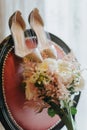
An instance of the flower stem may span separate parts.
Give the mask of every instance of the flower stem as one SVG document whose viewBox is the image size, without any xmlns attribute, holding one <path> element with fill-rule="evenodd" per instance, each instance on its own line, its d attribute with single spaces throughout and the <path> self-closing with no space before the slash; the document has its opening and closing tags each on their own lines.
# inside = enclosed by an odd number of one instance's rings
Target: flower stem
<svg viewBox="0 0 87 130">
<path fill-rule="evenodd" d="M 66 113 L 63 115 L 62 120 L 66 126 L 67 128 L 67 130 L 76 130 L 75 126 L 75 122 L 70 111 L 68 111 L 70 112 L 66 114 Z"/>
<path fill-rule="evenodd" d="M 63 122 L 67 128 L 67 130 L 76 130 L 75 123 L 75 122 L 72 116 L 70 107 L 68 106 L 70 105 L 66 105 L 66 112 L 65 110 L 60 108 L 58 105 L 53 102 L 49 102 L 49 103 L 54 110 L 55 110 L 56 114 L 58 114 Z"/>
</svg>

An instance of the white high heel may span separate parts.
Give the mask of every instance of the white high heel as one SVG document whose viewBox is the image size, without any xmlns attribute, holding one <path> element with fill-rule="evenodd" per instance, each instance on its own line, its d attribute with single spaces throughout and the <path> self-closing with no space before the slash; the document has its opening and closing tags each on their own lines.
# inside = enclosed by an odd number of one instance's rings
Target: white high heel
<svg viewBox="0 0 87 130">
<path fill-rule="evenodd" d="M 15 54 L 20 57 L 24 57 L 25 56 L 29 53 L 29 49 L 27 47 L 25 43 L 25 39 L 24 32 L 26 28 L 25 22 L 24 21 L 21 15 L 21 12 L 19 11 L 17 11 L 10 17 L 9 22 L 9 26 L 13 37 L 15 49 Z"/>
<path fill-rule="evenodd" d="M 27 47 L 25 38 L 24 34 L 25 28 L 26 30 L 26 25 L 21 15 L 21 12 L 19 11 L 17 11 L 10 17 L 9 22 L 9 26 L 13 37 L 15 49 L 15 54 L 20 57 L 22 58 L 28 55 L 28 58 L 30 54 L 30 58 L 31 56 L 33 60 L 36 60 L 40 62 L 41 60 L 42 62 L 42 58 L 40 52 L 39 53 L 38 49 L 34 48 L 30 49 L 31 48 Z M 30 43 L 33 44 L 33 42 Z"/>
<path fill-rule="evenodd" d="M 57 52 L 54 46 L 55 45 L 50 44 L 48 39 L 47 38 L 46 34 L 44 30 L 44 24 L 42 19 L 37 8 L 36 8 L 30 13 L 29 18 L 28 20 L 32 28 L 35 32 L 37 36 L 38 42 L 38 48 L 41 52 L 46 51 L 46 54 L 49 56 L 47 57 L 53 58 L 57 58 Z"/>
</svg>

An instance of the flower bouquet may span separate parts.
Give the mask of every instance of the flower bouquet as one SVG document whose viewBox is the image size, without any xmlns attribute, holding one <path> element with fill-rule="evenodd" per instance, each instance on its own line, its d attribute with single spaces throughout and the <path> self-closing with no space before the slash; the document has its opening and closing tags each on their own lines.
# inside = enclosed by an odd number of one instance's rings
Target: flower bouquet
<svg viewBox="0 0 87 130">
<path fill-rule="evenodd" d="M 22 59 L 23 57 L 22 70 L 23 68 L 22 75 L 23 75 L 22 88 L 24 89 L 25 95 L 26 100 L 25 105 L 29 105 L 29 107 L 32 107 L 38 113 L 42 112 L 46 107 L 48 113 L 51 117 L 55 116 L 55 114 L 59 115 L 61 120 L 65 125 L 67 128 L 67 130 L 76 130 L 75 122 L 74 117 L 77 111 L 75 106 L 74 108 L 74 106 L 75 102 L 74 97 L 79 94 L 84 83 L 81 73 L 80 65 L 72 52 L 65 54 L 62 49 L 60 49 L 62 53 L 63 52 L 62 56 L 59 56 L 58 50 L 58 46 L 50 40 L 48 40 L 47 36 L 43 28 L 44 24 L 42 19 L 37 9 L 35 9 L 30 13 L 29 18 L 29 22 L 36 35 L 37 43 L 34 39 L 27 47 L 27 51 L 25 51 L 24 55 L 21 55 Z M 19 41 L 15 35 L 14 26 L 12 32 L 13 30 L 14 43 Z M 19 48 L 16 44 L 15 49 L 17 55 L 21 54 L 22 52 L 20 54 Z M 22 45 L 21 48 L 23 45 L 23 36 L 22 35 L 22 39 L 21 43 Z M 21 51 L 23 48 L 20 49 Z"/>
<path fill-rule="evenodd" d="M 68 130 L 76 130 L 75 126 L 75 122 L 73 118 L 77 111 L 75 107 L 74 106 L 75 103 L 74 98 L 76 94 L 80 91 L 82 86 L 83 86 L 83 79 L 81 75 L 81 72 L 79 64 L 71 52 L 70 54 L 66 55 L 61 59 L 57 59 L 47 58 L 42 61 L 44 62 L 38 63 L 30 63 L 29 61 L 23 64 L 24 70 L 23 74 L 24 78 L 23 84 L 25 87 L 25 95 L 29 106 L 34 107 L 37 112 L 41 112 L 44 108 L 48 108 L 48 114 L 52 117 L 56 114 L 58 114 L 66 126 Z M 30 65 L 31 64 L 33 65 Z"/>
</svg>

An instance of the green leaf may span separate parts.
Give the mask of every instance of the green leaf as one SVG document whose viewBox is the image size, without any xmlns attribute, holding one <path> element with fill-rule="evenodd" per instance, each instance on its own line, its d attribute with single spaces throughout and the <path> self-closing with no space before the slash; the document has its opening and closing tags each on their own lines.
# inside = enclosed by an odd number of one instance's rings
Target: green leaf
<svg viewBox="0 0 87 130">
<path fill-rule="evenodd" d="M 46 96 L 42 99 L 47 103 L 49 103 L 51 101 L 51 97 L 47 96 Z"/>
<path fill-rule="evenodd" d="M 24 82 L 22 82 L 21 86 L 23 90 L 24 91 L 25 91 L 26 83 Z"/>
<path fill-rule="evenodd" d="M 54 117 L 56 113 L 54 110 L 53 108 L 52 110 L 51 106 L 49 109 L 48 107 L 48 115 L 52 117 Z"/>
<path fill-rule="evenodd" d="M 74 115 L 77 113 L 77 109 L 75 107 L 71 107 L 71 114 Z"/>
<path fill-rule="evenodd" d="M 70 91 L 70 94 L 74 94 L 75 92 L 73 85 L 72 84 L 70 88 L 67 89 Z"/>
<path fill-rule="evenodd" d="M 40 84 L 38 80 L 37 80 L 34 85 L 40 90 L 43 90 L 44 89 L 44 85 L 41 81 Z"/>
</svg>

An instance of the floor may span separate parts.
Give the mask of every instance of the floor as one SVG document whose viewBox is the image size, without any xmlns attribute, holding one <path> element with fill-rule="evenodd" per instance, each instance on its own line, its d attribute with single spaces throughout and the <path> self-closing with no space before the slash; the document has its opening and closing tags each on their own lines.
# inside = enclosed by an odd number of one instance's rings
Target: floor
<svg viewBox="0 0 87 130">
<path fill-rule="evenodd" d="M 0 124 L 0 130 L 5 130 L 1 123 Z"/>
</svg>

